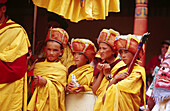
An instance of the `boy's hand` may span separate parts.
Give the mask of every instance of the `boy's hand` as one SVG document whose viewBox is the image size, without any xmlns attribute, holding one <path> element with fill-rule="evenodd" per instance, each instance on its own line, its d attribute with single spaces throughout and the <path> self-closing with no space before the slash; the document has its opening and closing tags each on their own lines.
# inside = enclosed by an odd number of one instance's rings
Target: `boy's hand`
<svg viewBox="0 0 170 111">
<path fill-rule="evenodd" d="M 100 63 L 98 63 L 96 68 L 100 71 L 98 72 L 102 72 L 103 70 L 104 64 Z"/>
<path fill-rule="evenodd" d="M 74 86 L 73 82 L 71 82 L 67 85 L 66 90 L 66 91 L 70 91 L 71 93 L 71 90 Z"/>
<path fill-rule="evenodd" d="M 84 86 L 82 85 L 77 88 L 79 89 L 73 90 L 74 95 L 75 94 L 76 94 L 80 92 L 84 92 L 85 90 Z"/>
<path fill-rule="evenodd" d="M 34 76 L 33 80 L 34 79 L 35 86 L 38 86 L 36 85 L 41 86 L 45 86 L 47 82 L 47 80 L 46 79 L 42 77 L 37 75 L 38 76 Z"/>
<path fill-rule="evenodd" d="M 106 64 L 102 64 L 104 65 L 103 70 L 104 75 L 107 77 L 109 74 L 110 76 L 110 72 L 111 68 L 109 64 L 105 63 Z"/>
</svg>

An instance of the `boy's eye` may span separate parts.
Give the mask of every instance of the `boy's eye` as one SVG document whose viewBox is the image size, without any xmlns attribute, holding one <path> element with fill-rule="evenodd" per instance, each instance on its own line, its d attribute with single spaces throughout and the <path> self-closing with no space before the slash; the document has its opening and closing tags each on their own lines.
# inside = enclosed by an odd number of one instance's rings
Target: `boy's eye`
<svg viewBox="0 0 170 111">
<path fill-rule="evenodd" d="M 122 50 L 120 50 L 119 53 L 122 54 Z"/>
<path fill-rule="evenodd" d="M 125 53 L 128 53 L 128 50 L 125 50 Z"/>
<path fill-rule="evenodd" d="M 59 51 L 57 49 L 53 51 Z"/>
</svg>

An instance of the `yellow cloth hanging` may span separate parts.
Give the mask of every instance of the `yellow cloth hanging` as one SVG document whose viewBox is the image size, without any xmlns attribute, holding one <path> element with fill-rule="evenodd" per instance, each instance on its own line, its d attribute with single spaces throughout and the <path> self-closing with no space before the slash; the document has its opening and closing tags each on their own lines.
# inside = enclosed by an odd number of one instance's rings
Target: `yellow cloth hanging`
<svg viewBox="0 0 170 111">
<path fill-rule="evenodd" d="M 33 0 L 33 3 L 38 6 L 41 7 L 46 8 L 48 11 L 53 12 L 57 14 L 62 16 L 67 19 L 71 19 L 69 20 L 73 22 L 78 22 L 78 21 L 86 19 L 86 20 L 101 19 L 105 19 L 106 16 L 108 16 L 108 12 L 119 12 L 120 10 L 120 4 L 119 0 L 85 0 L 85 2 L 84 7 L 81 7 L 80 2 L 82 0 Z"/>
<path fill-rule="evenodd" d="M 143 101 L 145 107 L 145 94 L 146 82 L 145 69 L 142 67 L 138 65 L 136 65 L 132 71 L 132 73 L 126 79 L 122 80 L 116 84 L 112 84 L 108 89 L 106 93 L 106 96 L 103 108 L 103 111 L 128 111 L 126 110 L 134 111 L 138 111 L 140 106 L 141 101 Z M 117 73 L 119 74 L 123 72 L 126 72 L 128 68 L 127 68 Z"/>
<path fill-rule="evenodd" d="M 45 61 L 43 62 L 39 62 L 35 64 L 34 74 L 35 76 L 38 75 L 46 79 L 47 80 L 47 84 L 44 86 L 40 86 L 36 87 L 30 101 L 28 105 L 28 110 L 33 111 L 34 111 L 36 95 L 38 93 L 37 99 L 36 106 L 35 110 L 38 111 L 65 111 L 65 97 L 66 79 L 66 74 L 67 76 L 66 67 L 60 62 L 49 62 Z"/>
<path fill-rule="evenodd" d="M 30 43 L 26 32 L 23 28 L 23 27 L 18 24 L 11 24 L 13 25 L 9 25 L 5 27 L 0 30 L 0 59 L 5 62 L 12 62 L 16 60 L 18 58 L 24 55 L 28 52 L 28 47 L 30 47 Z M 7 23 L 15 23 L 11 20 L 8 20 Z"/>
</svg>

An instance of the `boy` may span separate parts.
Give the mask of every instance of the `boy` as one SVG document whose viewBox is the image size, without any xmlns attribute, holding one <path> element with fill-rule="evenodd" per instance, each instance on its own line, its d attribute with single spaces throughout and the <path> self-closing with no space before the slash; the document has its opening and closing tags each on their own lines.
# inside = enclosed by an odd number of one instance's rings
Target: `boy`
<svg viewBox="0 0 170 111">
<path fill-rule="evenodd" d="M 100 56 L 103 62 L 97 64 L 94 70 L 94 75 L 93 73 L 94 79 L 92 89 L 94 94 L 98 97 L 97 98 L 94 108 L 94 110 L 92 111 L 100 111 L 102 108 L 102 98 L 106 90 L 106 88 L 111 78 L 110 77 L 114 75 L 115 69 L 116 69 L 124 65 L 126 65 L 117 57 L 117 53 L 116 48 L 114 44 L 114 42 L 119 34 L 118 32 L 113 30 L 114 29 L 103 29 L 100 33 L 99 38 L 98 36 L 99 52 Z"/>
<path fill-rule="evenodd" d="M 71 44 L 71 48 L 73 53 L 73 57 L 76 65 L 72 65 L 69 69 L 68 71 L 69 75 L 68 76 L 68 80 L 67 91 L 69 91 L 69 94 L 67 94 L 66 99 L 66 110 L 69 111 L 88 111 L 93 110 L 94 102 L 95 102 L 94 95 L 93 95 L 91 87 L 93 78 L 93 73 L 94 67 L 89 64 L 95 56 L 96 52 L 96 48 L 95 46 L 90 40 L 86 39 L 72 39 Z M 76 87 L 74 82 L 76 82 L 77 82 L 78 86 L 77 85 Z M 73 76 L 77 78 L 75 78 L 75 81 L 73 80 Z M 90 100 L 91 102 L 87 101 Z M 77 89 L 74 89 L 75 88 Z M 90 99 L 91 98 L 93 99 Z"/>
<path fill-rule="evenodd" d="M 59 28 L 53 28 L 49 29 L 46 39 L 45 46 L 46 58 L 43 58 L 39 60 L 38 61 L 35 65 L 33 73 L 34 77 L 35 89 L 33 94 L 29 102 L 28 106 L 28 110 L 31 111 L 37 110 L 38 111 L 43 111 L 41 110 L 48 111 L 59 111 L 57 110 L 65 111 L 65 97 L 66 79 L 67 71 L 65 66 L 58 60 L 59 56 L 62 56 L 63 52 L 63 49 L 66 47 L 68 39 L 69 39 L 67 32 L 63 29 Z"/>
<path fill-rule="evenodd" d="M 128 68 L 128 67 L 132 60 L 135 53 L 136 53 L 138 46 L 138 40 L 135 36 L 129 35 L 126 36 L 119 36 L 119 37 L 115 42 L 115 44 L 117 48 L 119 51 L 121 58 L 127 66 L 127 68 L 126 68 L 121 71 L 117 71 L 117 74 L 114 75 L 117 75 L 111 78 L 113 78 L 111 82 L 109 84 L 110 87 L 108 88 L 106 92 L 106 96 L 103 108 L 104 111 L 128 111 L 126 110 L 134 111 L 138 111 L 140 106 L 141 100 L 144 100 L 144 104 L 145 102 L 145 88 L 146 84 L 145 69 L 137 64 L 136 63 L 131 73 L 129 74 L 126 72 Z M 142 55 L 142 50 L 139 55 L 139 59 Z"/>
</svg>

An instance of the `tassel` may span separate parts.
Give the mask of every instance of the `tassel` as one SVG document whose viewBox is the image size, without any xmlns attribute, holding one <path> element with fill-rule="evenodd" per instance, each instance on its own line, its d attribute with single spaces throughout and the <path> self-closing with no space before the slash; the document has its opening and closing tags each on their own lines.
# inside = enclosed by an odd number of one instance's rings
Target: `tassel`
<svg viewBox="0 0 170 111">
<path fill-rule="evenodd" d="M 80 6 L 83 7 L 84 7 L 85 3 L 85 0 L 80 0 Z"/>
</svg>

